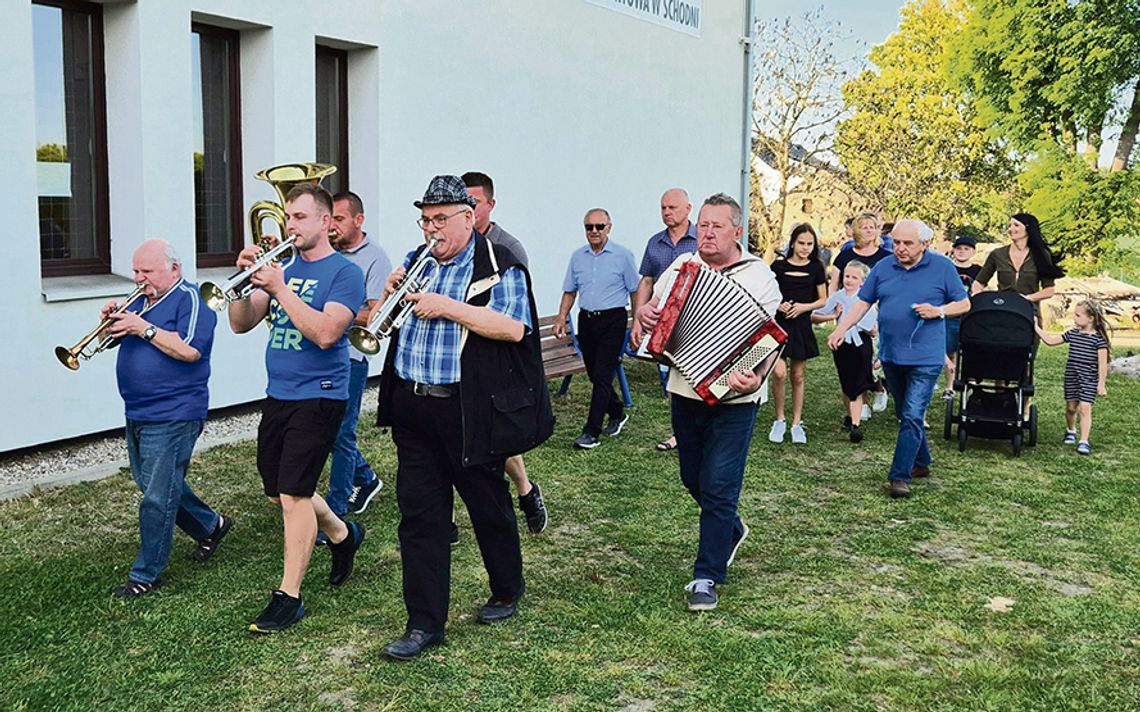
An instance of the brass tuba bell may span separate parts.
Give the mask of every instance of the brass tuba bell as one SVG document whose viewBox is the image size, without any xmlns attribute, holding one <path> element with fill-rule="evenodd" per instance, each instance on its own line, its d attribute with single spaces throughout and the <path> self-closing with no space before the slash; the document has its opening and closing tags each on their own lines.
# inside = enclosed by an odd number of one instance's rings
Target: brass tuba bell
<svg viewBox="0 0 1140 712">
<path fill-rule="evenodd" d="M 248 214 L 250 231 L 253 242 L 262 248 L 263 257 L 249 268 L 231 275 L 224 283 L 203 282 L 200 287 L 201 296 L 207 305 L 216 311 L 221 311 L 230 303 L 246 298 L 256 290 L 249 279 L 256 271 L 270 262 L 285 262 L 287 266 L 297 256 L 292 241 L 286 238 L 287 218 L 284 207 L 287 195 L 292 188 L 303 183 L 319 183 L 323 178 L 336 172 L 337 168 L 331 164 L 311 163 L 290 163 L 275 166 L 259 171 L 255 177 L 269 183 L 277 193 L 280 202 L 261 200 L 252 205 Z M 274 245 L 274 237 L 263 234 L 262 225 L 266 219 L 273 220 L 279 228 L 280 244 Z"/>
</svg>

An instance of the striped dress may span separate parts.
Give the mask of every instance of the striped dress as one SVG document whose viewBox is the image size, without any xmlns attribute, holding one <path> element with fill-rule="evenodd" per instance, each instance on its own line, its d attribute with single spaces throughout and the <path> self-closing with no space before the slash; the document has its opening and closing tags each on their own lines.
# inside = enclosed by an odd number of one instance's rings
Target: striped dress
<svg viewBox="0 0 1140 712">
<path fill-rule="evenodd" d="M 1100 349 L 1109 350 L 1109 343 L 1098 333 L 1086 333 L 1074 328 L 1063 334 L 1062 339 L 1069 344 L 1069 351 L 1064 374 L 1064 395 L 1066 401 L 1074 402 L 1095 403 L 1099 373 L 1098 353 Z"/>
</svg>

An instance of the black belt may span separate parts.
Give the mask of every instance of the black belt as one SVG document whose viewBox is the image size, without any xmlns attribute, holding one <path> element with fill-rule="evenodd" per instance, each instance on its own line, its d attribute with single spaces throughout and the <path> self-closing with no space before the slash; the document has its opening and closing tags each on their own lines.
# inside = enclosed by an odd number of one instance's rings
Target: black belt
<svg viewBox="0 0 1140 712">
<path fill-rule="evenodd" d="M 447 384 L 441 385 L 416 382 L 400 379 L 396 379 L 399 384 L 405 389 L 417 396 L 425 397 L 444 398 L 450 398 L 458 394 L 459 391 L 458 384 Z"/>
<path fill-rule="evenodd" d="M 604 316 L 608 316 L 620 314 L 624 315 L 628 312 L 625 307 L 618 307 L 604 310 L 590 310 L 580 309 L 580 317 L 586 317 L 595 318 Z"/>
</svg>

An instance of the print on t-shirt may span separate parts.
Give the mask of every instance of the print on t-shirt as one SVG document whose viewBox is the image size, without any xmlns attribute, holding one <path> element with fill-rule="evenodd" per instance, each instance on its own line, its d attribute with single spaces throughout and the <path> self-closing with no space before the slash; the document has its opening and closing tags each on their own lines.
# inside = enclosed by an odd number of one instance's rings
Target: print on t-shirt
<svg viewBox="0 0 1140 712">
<path fill-rule="evenodd" d="M 294 328 L 288 314 L 280 305 L 277 299 L 273 298 L 270 303 L 271 325 L 272 325 L 269 348 L 283 350 L 301 350 L 302 334 L 298 329 Z M 285 284 L 307 304 L 312 303 L 319 280 L 297 278 L 288 278 Z"/>
</svg>

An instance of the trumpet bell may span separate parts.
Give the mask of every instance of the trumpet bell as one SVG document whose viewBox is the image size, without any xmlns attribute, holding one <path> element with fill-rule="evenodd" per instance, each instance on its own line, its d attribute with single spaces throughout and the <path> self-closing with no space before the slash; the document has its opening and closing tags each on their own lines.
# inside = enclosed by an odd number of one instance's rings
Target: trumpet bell
<svg viewBox="0 0 1140 712">
<path fill-rule="evenodd" d="M 68 349 L 62 346 L 58 346 L 55 350 L 55 354 L 58 360 L 66 367 L 76 372 L 80 366 L 79 360 L 75 353 Z"/>
<path fill-rule="evenodd" d="M 205 304 L 214 311 L 221 311 L 226 308 L 227 302 L 225 294 L 221 288 L 216 284 L 212 282 L 203 282 L 199 288 L 200 294 Z"/>
<path fill-rule="evenodd" d="M 353 326 L 348 333 L 348 338 L 352 345 L 360 351 L 369 355 L 374 355 L 379 352 L 381 343 L 379 338 L 366 328 L 359 326 Z"/>
</svg>

